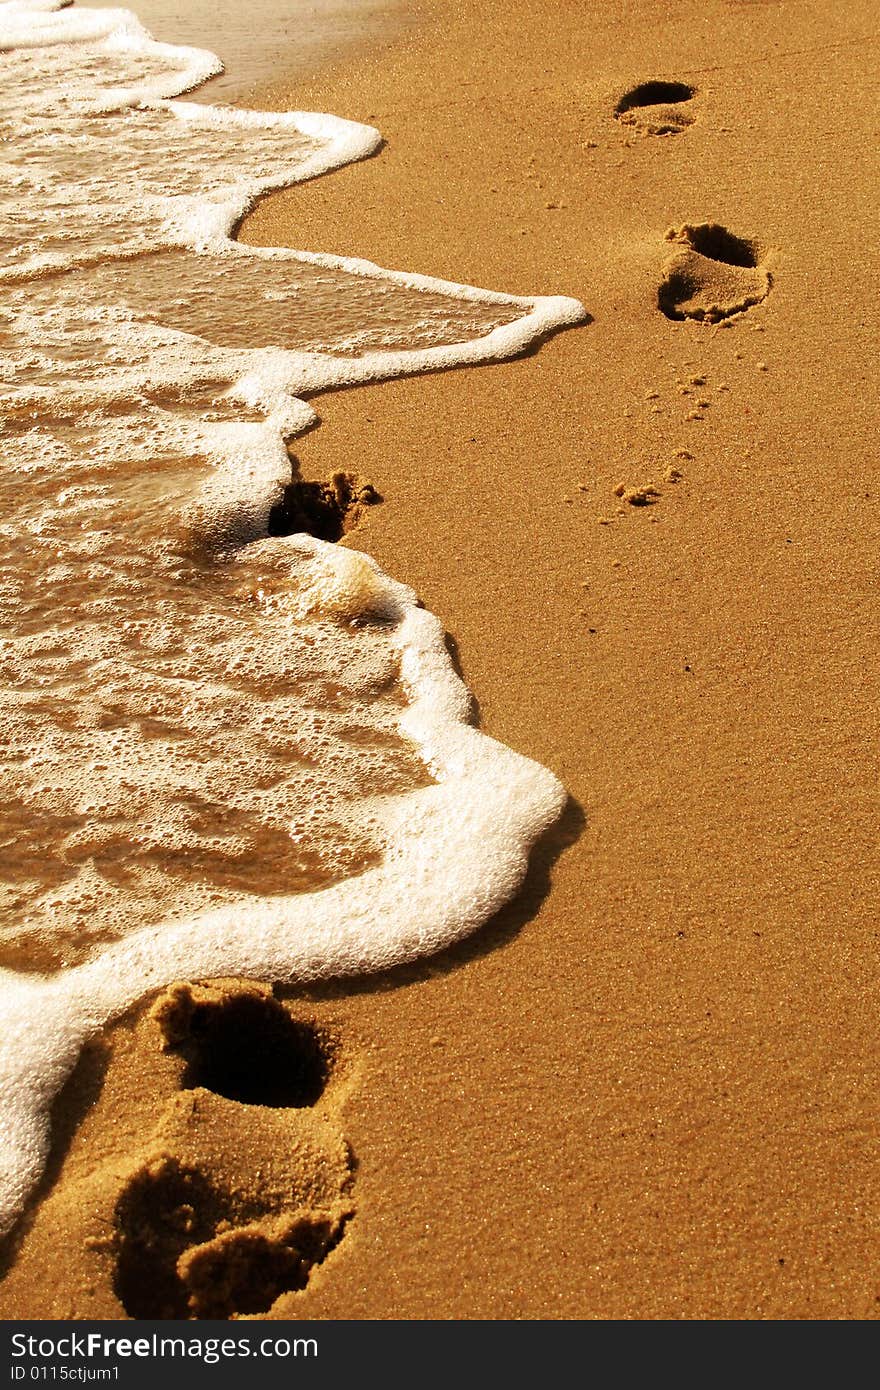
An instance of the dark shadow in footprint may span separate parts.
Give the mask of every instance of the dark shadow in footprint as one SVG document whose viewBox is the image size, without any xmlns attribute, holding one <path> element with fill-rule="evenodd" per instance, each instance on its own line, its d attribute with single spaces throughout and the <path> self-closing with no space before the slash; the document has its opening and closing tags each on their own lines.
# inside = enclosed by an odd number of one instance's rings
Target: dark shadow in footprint
<svg viewBox="0 0 880 1390">
<path fill-rule="evenodd" d="M 676 240 L 704 257 L 724 264 L 746 268 L 758 267 L 758 248 L 754 242 L 737 236 L 719 223 L 703 223 L 684 226 L 673 234 L 667 233 L 667 240 Z"/>
<path fill-rule="evenodd" d="M 655 80 L 643 83 L 629 90 L 617 103 L 614 113 L 616 119 L 646 135 L 668 135 L 680 133 L 694 122 L 695 116 L 684 107 L 696 96 L 696 88 L 684 83 Z"/>
<path fill-rule="evenodd" d="M 241 1104 L 285 1108 L 301 1108 L 315 1105 L 324 1090 L 332 1067 L 329 1043 L 311 1025 L 294 1019 L 277 999 L 267 993 L 226 992 L 212 987 L 181 983 L 168 988 L 154 1007 L 153 1015 L 163 1032 L 166 1049 L 178 1052 L 187 1061 L 181 1084 L 186 1089 L 201 1087 Z"/>
<path fill-rule="evenodd" d="M 700 223 L 669 229 L 665 239 L 675 247 L 674 253 L 667 262 L 658 292 L 658 306 L 667 317 L 674 320 L 690 319 L 712 323 L 742 312 L 766 299 L 772 284 L 769 272 L 761 262 L 759 248 L 755 242 L 735 235 L 719 223 Z"/>
<path fill-rule="evenodd" d="M 350 472 L 338 471 L 327 481 L 310 481 L 300 478 L 298 460 L 291 454 L 291 481 L 284 486 L 282 496 L 269 513 L 268 532 L 269 536 L 282 536 L 299 533 L 307 533 L 324 541 L 336 542 L 357 526 L 366 508 L 380 503 L 384 500 L 372 484 Z"/>
<path fill-rule="evenodd" d="M 114 1221 L 118 1235 L 115 1292 L 129 1316 L 141 1319 L 229 1318 L 236 1315 L 266 1313 L 281 1294 L 305 1288 L 312 1266 L 321 1261 L 342 1236 L 345 1220 L 325 1212 L 303 1210 L 281 1215 L 259 1208 L 208 1179 L 203 1173 L 168 1156 L 152 1163 L 131 1178 L 117 1204 Z"/>
</svg>

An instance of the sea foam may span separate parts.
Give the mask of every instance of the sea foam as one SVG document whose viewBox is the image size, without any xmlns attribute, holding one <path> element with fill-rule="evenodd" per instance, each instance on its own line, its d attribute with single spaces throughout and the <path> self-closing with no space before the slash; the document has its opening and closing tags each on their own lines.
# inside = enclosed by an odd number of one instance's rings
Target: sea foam
<svg viewBox="0 0 880 1390">
<path fill-rule="evenodd" d="M 319 253 L 244 247 L 229 239 L 238 220 L 262 192 L 317 176 L 375 151 L 379 132 L 326 114 L 237 112 L 174 99 L 221 68 L 211 54 L 155 43 L 131 13 L 15 0 L 0 6 L 0 120 L 5 143 L 0 182 L 0 419 L 2 425 L 0 714 L 9 733 L 0 767 L 0 845 L 8 871 L 0 912 L 0 1230 L 14 1222 L 46 1161 L 50 1106 L 89 1036 L 146 994 L 178 977 L 245 976 L 293 982 L 375 971 L 440 950 L 473 931 L 519 889 L 533 840 L 559 815 L 566 795 L 554 775 L 471 727 L 469 695 L 450 664 L 441 623 L 365 555 L 302 535 L 268 539 L 268 520 L 292 474 L 286 442 L 317 420 L 307 397 L 325 389 L 509 356 L 585 313 L 574 299 L 503 295 Z"/>
</svg>

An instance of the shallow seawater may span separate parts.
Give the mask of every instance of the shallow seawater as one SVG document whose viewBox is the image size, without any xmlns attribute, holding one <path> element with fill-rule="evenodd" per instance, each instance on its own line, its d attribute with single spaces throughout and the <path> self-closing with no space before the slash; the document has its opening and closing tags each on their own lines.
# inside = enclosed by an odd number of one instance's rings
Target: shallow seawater
<svg viewBox="0 0 880 1390">
<path fill-rule="evenodd" d="M 225 351 L 267 349 L 358 357 L 372 351 L 457 343 L 520 315 L 519 305 L 489 305 L 355 274 L 343 267 L 278 256 L 254 257 L 178 245 L 175 224 L 227 206 L 243 180 L 258 181 L 310 159 L 329 142 L 281 123 L 224 125 L 198 113 L 121 102 L 121 92 L 178 78 L 177 59 L 94 40 L 0 52 L 3 120 L 16 160 L 1 197 L 0 267 L 7 275 L 0 312 L 0 403 L 3 455 L 0 477 L 0 590 L 3 747 L 0 756 L 0 966 L 45 970 L 79 962 L 108 940 L 224 902 L 319 889 L 381 860 L 381 833 L 361 808 L 365 798 L 400 793 L 431 780 L 423 762 L 399 730 L 399 660 L 380 624 L 297 615 L 298 567 L 282 545 L 257 541 L 246 497 L 217 493 L 215 474 L 224 465 L 223 427 L 267 416 L 227 397 L 243 365 Z"/>
<path fill-rule="evenodd" d="M 249 6 L 233 0 L 139 0 L 138 15 L 145 27 L 169 43 L 216 48 L 226 60 L 226 71 L 211 79 L 203 98 L 212 101 L 238 101 L 254 87 L 278 76 L 279 56 L 283 52 L 283 75 L 286 81 L 310 76 L 317 66 L 337 61 L 355 48 L 393 38 L 413 24 L 414 18 L 404 0 L 254 0 Z M 118 0 L 92 0 L 100 8 L 112 8 Z"/>
<path fill-rule="evenodd" d="M 205 460 L 170 460 L 157 487 L 157 462 L 117 459 L 112 470 L 84 465 L 62 472 L 45 462 L 23 478 L 6 475 L 1 488 L 0 566 L 7 577 L 0 592 L 3 754 L 0 769 L 0 965 L 40 970 L 77 963 L 101 944 L 152 924 L 183 919 L 216 904 L 314 890 L 363 870 L 382 857 L 378 828 L 356 813 L 362 798 L 405 791 L 429 781 L 424 765 L 396 728 L 400 710 L 399 662 L 380 623 L 356 625 L 297 614 L 303 581 L 288 557 L 269 541 L 214 558 L 201 547 L 197 512 L 187 525 L 187 500 L 194 507 Z M 62 454 L 51 431 L 37 431 L 44 461 Z"/>
<path fill-rule="evenodd" d="M 554 775 L 469 727 L 469 699 L 448 658 L 442 624 L 364 554 L 270 524 L 296 476 L 289 442 L 318 419 L 308 399 L 330 388 L 514 355 L 585 312 L 570 298 L 518 298 L 316 253 L 239 246 L 230 235 L 255 198 L 376 152 L 379 132 L 329 115 L 252 113 L 178 99 L 219 70 L 212 54 L 157 43 L 128 11 L 57 6 L 54 0 L 10 0 L 0 5 L 0 1016 L 0 1230 L 7 1228 L 41 1170 L 50 1102 L 88 1035 L 146 993 L 179 978 L 245 975 L 279 982 L 374 971 L 436 951 L 479 927 L 520 886 L 533 840 L 558 816 L 565 796 Z"/>
</svg>

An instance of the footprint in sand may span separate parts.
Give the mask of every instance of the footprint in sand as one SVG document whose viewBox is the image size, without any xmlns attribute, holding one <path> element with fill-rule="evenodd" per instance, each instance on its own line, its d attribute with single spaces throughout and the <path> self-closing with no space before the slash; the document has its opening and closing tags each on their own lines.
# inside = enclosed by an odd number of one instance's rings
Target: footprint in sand
<svg viewBox="0 0 880 1390">
<path fill-rule="evenodd" d="M 56 1181 L 36 1213 L 3 1289 L 4 1316 L 12 1315 L 34 1277 L 48 1296 L 47 1317 L 224 1318 L 266 1313 L 281 1296 L 304 1288 L 312 1271 L 339 1242 L 352 1215 L 353 1160 L 338 1123 L 344 1071 L 334 1041 L 314 1024 L 296 1018 L 267 986 L 239 981 L 219 981 L 208 984 L 175 983 L 151 1007 L 113 1029 L 109 1062 L 98 1092 L 56 1169 Z M 70 1265 L 46 1274 L 46 1251 L 67 1249 Z M 122 1099 L 136 1087 L 138 1115 L 124 1122 Z"/>
<path fill-rule="evenodd" d="M 757 244 L 735 235 L 718 223 L 701 223 L 669 229 L 665 238 L 674 249 L 664 268 L 663 278 L 658 293 L 658 306 L 667 317 L 674 320 L 693 319 L 713 323 L 742 312 L 764 300 L 772 285 L 770 273 L 762 262 Z"/>
<path fill-rule="evenodd" d="M 648 81 L 633 88 L 624 94 L 617 103 L 614 113 L 616 119 L 644 135 L 671 135 L 680 133 L 694 123 L 695 115 L 688 105 L 696 95 L 696 89 L 684 83 L 663 81 Z"/>
</svg>

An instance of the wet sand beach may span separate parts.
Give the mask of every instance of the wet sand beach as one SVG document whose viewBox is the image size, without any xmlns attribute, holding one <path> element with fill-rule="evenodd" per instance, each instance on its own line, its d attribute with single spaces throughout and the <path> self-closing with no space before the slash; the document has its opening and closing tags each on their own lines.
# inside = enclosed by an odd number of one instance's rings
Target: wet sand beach
<svg viewBox="0 0 880 1390">
<path fill-rule="evenodd" d="M 322 425 L 294 445 L 305 479 L 326 480 L 341 469 L 368 476 L 381 495 L 343 544 L 366 551 L 442 618 L 486 732 L 554 771 L 571 795 L 566 813 L 535 851 L 524 891 L 473 939 L 434 959 L 376 978 L 283 992 L 285 1017 L 314 1023 L 330 1075 L 299 1130 L 261 1114 L 234 1127 L 212 1102 L 175 1101 L 165 1128 L 182 1162 L 260 1205 L 260 1192 L 285 1190 L 285 1147 L 312 1155 L 315 1201 L 333 1214 L 306 1287 L 278 1299 L 267 1316 L 321 1318 L 872 1318 L 877 1316 L 880 1174 L 877 1122 L 877 552 L 876 14 L 868 3 L 697 3 L 459 4 L 435 0 L 401 36 L 291 82 L 280 50 L 254 106 L 325 111 L 379 127 L 386 144 L 377 156 L 264 200 L 239 229 L 243 242 L 331 252 L 517 294 L 568 294 L 581 300 L 592 318 L 517 360 L 328 393 L 315 401 Z M 56 1151 L 0 1292 L 2 1317 L 123 1317 L 113 1206 L 145 1121 L 181 1083 L 170 1041 L 193 1068 L 188 994 L 114 1025 L 86 1057 L 56 1109 Z M 223 988 L 196 1001 L 209 1023 L 225 1009 Z"/>
</svg>

